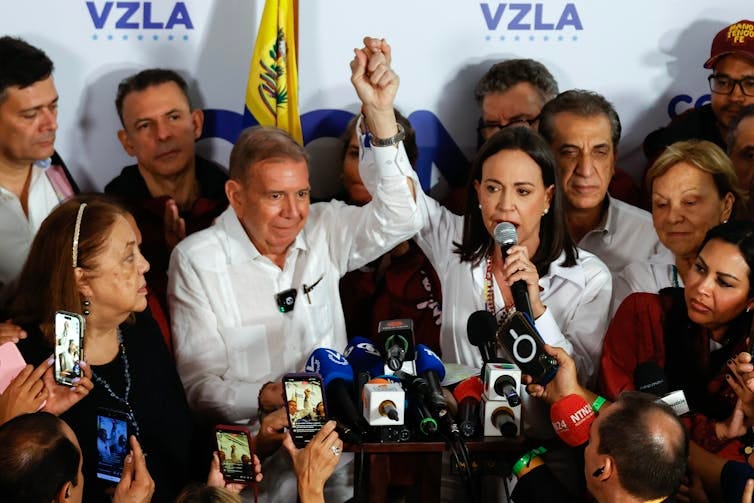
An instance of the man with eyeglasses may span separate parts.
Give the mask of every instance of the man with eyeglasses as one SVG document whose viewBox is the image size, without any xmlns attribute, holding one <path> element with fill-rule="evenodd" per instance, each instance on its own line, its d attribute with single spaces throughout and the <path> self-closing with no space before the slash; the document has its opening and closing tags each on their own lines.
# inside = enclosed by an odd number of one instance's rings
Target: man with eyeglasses
<svg viewBox="0 0 754 503">
<path fill-rule="evenodd" d="M 708 78 L 711 95 L 710 103 L 699 108 L 693 108 L 680 115 L 667 126 L 650 133 L 644 141 L 643 147 L 645 154 L 651 163 L 667 146 L 677 141 L 692 139 L 702 139 L 710 141 L 726 150 L 725 138 L 732 121 L 742 108 L 754 102 L 754 21 L 741 20 L 719 31 L 712 42 L 710 56 L 704 64 L 705 68 L 712 69 L 712 73 Z"/>
<path fill-rule="evenodd" d="M 510 59 L 495 64 L 484 74 L 475 87 L 474 97 L 482 112 L 477 130 L 479 147 L 485 141 L 499 131 L 508 127 L 519 126 L 537 129 L 542 107 L 558 94 L 558 85 L 556 80 L 543 64 L 531 59 Z M 609 185 L 609 192 L 613 197 L 632 204 L 638 204 L 639 192 L 632 178 L 624 171 L 616 167 Z"/>
</svg>

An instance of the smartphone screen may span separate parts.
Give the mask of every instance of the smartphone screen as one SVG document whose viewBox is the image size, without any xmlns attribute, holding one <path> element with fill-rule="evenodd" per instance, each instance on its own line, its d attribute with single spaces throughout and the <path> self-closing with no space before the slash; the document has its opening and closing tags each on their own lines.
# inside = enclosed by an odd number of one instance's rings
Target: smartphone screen
<svg viewBox="0 0 754 503">
<path fill-rule="evenodd" d="M 129 450 L 128 441 L 130 434 L 128 416 L 123 412 L 105 409 L 99 409 L 96 417 L 97 425 L 97 477 L 109 481 L 116 483 L 120 481 L 125 458 Z"/>
<path fill-rule="evenodd" d="M 10 342 L 0 345 L 0 393 L 3 393 L 10 383 L 26 365 L 22 356 L 15 343 Z"/>
<path fill-rule="evenodd" d="M 82 373 L 79 362 L 82 358 L 84 327 L 84 320 L 82 316 L 77 314 L 58 310 L 55 314 L 55 351 L 54 374 L 57 383 L 70 386 L 74 384 L 73 379 L 81 377 Z"/>
<path fill-rule="evenodd" d="M 232 425 L 217 425 L 215 428 L 215 434 L 217 450 L 220 458 L 221 470 L 226 481 L 245 483 L 250 483 L 254 482 L 254 474 L 252 457 L 253 452 L 250 433 L 246 428 Z"/>
<path fill-rule="evenodd" d="M 311 441 L 312 437 L 318 432 L 327 421 L 327 413 L 321 375 L 314 373 L 303 373 L 299 374 L 287 374 L 283 376 L 283 384 L 291 436 L 296 446 L 302 448 Z"/>
</svg>

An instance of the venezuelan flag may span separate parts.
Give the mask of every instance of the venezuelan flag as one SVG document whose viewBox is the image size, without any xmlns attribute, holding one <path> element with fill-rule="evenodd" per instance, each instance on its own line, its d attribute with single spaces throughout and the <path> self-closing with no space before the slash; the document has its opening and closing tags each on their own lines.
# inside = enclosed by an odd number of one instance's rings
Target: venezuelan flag
<svg viewBox="0 0 754 503">
<path fill-rule="evenodd" d="M 246 111 L 261 125 L 276 126 L 289 132 L 298 142 L 303 144 L 302 130 L 298 107 L 298 82 L 296 58 L 295 29 L 293 0 L 266 0 L 258 31 L 250 67 L 245 100 Z M 249 123 L 245 120 L 245 127 Z"/>
</svg>

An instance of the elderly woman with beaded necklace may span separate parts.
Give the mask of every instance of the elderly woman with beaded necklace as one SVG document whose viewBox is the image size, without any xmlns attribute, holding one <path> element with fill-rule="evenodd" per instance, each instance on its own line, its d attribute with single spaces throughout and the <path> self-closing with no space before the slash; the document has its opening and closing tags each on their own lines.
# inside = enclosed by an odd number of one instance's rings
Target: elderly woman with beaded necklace
<svg viewBox="0 0 754 503">
<path fill-rule="evenodd" d="M 192 426 L 184 391 L 160 332 L 147 309 L 145 273 L 150 266 L 140 253 L 138 229 L 129 220 L 130 215 L 120 207 L 102 198 L 88 198 L 67 201 L 53 211 L 43 223 L 34 241 L 18 283 L 18 291 L 11 306 L 12 319 L 26 330 L 29 336 L 18 345 L 27 361 L 36 362 L 47 358 L 53 346 L 54 336 L 53 317 L 57 309 L 83 314 L 86 320 L 83 347 L 84 360 L 91 368 L 95 389 L 61 417 L 72 427 L 80 441 L 84 462 L 83 472 L 86 480 L 84 500 L 88 502 L 109 501 L 108 487 L 115 484 L 97 478 L 97 421 L 99 415 L 114 411 L 125 418 L 147 454 L 148 468 L 155 482 L 156 490 L 153 501 L 172 501 L 188 480 L 188 461 Z"/>
</svg>

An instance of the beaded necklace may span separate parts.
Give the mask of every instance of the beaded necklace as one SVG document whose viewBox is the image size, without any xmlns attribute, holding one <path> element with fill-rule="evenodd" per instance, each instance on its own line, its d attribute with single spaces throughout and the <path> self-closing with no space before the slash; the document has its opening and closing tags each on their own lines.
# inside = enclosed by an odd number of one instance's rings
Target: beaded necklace
<svg viewBox="0 0 754 503">
<path fill-rule="evenodd" d="M 499 332 L 501 327 L 504 322 L 515 309 L 513 306 L 510 307 L 503 305 L 499 312 L 496 310 L 494 298 L 495 297 L 494 290 L 492 267 L 492 258 L 491 254 L 488 254 L 483 293 L 483 299 L 485 303 L 487 311 L 496 317 Z"/>
<path fill-rule="evenodd" d="M 104 388 L 112 398 L 123 404 L 127 408 L 129 420 L 134 428 L 137 438 L 141 438 L 140 429 L 133 410 L 129 402 L 129 398 L 131 387 L 131 378 L 129 368 L 128 360 L 125 347 L 120 329 L 118 329 L 118 337 L 121 359 L 123 363 L 125 383 L 125 392 L 123 397 L 116 394 L 105 380 L 97 375 L 92 368 L 92 375 L 96 383 Z"/>
</svg>

